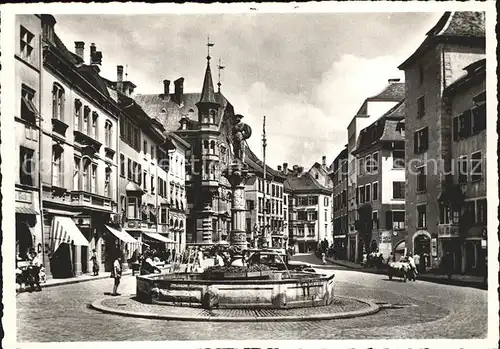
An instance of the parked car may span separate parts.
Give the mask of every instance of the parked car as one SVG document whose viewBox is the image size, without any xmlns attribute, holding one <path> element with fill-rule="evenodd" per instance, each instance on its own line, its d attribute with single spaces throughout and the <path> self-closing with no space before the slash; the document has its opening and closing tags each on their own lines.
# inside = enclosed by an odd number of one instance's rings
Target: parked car
<svg viewBox="0 0 500 349">
<path fill-rule="evenodd" d="M 249 265 L 256 264 L 263 264 L 269 266 L 273 270 L 290 270 L 294 271 L 315 272 L 311 265 L 302 262 L 296 261 L 291 261 L 286 253 L 278 253 L 277 251 L 269 250 L 259 250 L 250 254 L 248 261 Z"/>
</svg>

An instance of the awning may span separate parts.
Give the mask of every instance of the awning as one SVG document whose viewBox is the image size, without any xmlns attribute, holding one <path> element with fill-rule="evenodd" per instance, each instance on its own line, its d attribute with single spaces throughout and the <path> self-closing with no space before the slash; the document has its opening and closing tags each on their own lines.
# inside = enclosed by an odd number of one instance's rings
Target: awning
<svg viewBox="0 0 500 349">
<path fill-rule="evenodd" d="M 54 216 L 51 227 L 50 236 L 51 241 L 52 245 L 52 254 L 57 250 L 61 243 L 67 243 L 69 244 L 73 242 L 74 245 L 81 246 L 89 246 L 89 242 L 83 235 L 74 222 L 72 218 L 68 217 Z"/>
<path fill-rule="evenodd" d="M 405 241 L 403 241 L 397 245 L 394 249 L 396 251 L 402 251 L 406 249 L 406 245 Z"/>
<path fill-rule="evenodd" d="M 25 207 L 16 207 L 15 209 L 15 213 L 22 214 L 38 215 L 40 213 L 35 210 L 31 208 Z"/>
<path fill-rule="evenodd" d="M 53 209 L 44 209 L 44 213 L 49 214 L 61 216 L 76 216 L 81 214 L 81 212 L 72 212 L 59 210 Z"/>
<path fill-rule="evenodd" d="M 133 182 L 132 183 L 130 180 L 125 189 L 128 192 L 139 192 L 143 193 L 144 192 L 142 188 L 140 186 Z"/>
<path fill-rule="evenodd" d="M 170 239 L 165 237 L 162 235 L 158 233 L 142 232 L 146 235 L 153 239 L 157 240 L 161 242 L 169 243 L 173 243 L 174 241 Z"/>
<path fill-rule="evenodd" d="M 107 225 L 104 226 L 108 229 L 109 233 L 110 232 L 118 238 L 124 242 L 129 243 L 140 243 L 125 231 L 120 229 L 120 230 L 113 228 Z"/>
</svg>

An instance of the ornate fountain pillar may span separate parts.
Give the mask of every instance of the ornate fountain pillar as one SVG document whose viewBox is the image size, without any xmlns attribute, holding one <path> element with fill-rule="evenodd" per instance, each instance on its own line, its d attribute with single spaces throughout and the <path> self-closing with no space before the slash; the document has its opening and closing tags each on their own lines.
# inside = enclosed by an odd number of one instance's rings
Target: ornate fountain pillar
<svg viewBox="0 0 500 349">
<path fill-rule="evenodd" d="M 230 244 L 240 250 L 247 248 L 247 244 L 245 220 L 246 210 L 245 187 L 244 182 L 248 179 L 250 175 L 246 167 L 239 164 L 231 164 L 226 175 L 232 187 L 232 197 L 231 220 L 232 224 L 229 238 Z"/>
</svg>

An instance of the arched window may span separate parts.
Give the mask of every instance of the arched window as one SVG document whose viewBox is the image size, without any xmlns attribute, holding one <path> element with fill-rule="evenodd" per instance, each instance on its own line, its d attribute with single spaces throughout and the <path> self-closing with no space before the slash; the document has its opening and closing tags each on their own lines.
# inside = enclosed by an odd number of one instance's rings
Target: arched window
<svg viewBox="0 0 500 349">
<path fill-rule="evenodd" d="M 215 142 L 213 139 L 210 143 L 210 154 L 215 154 Z"/>
<path fill-rule="evenodd" d="M 95 111 L 92 112 L 91 128 L 91 132 L 90 136 L 97 140 L 98 137 L 98 126 L 97 128 L 98 122 L 98 113 Z"/>
<path fill-rule="evenodd" d="M 208 154 L 209 150 L 209 141 L 207 140 L 206 139 L 203 143 L 203 152 L 204 154 Z"/>
<path fill-rule="evenodd" d="M 82 102 L 79 100 L 81 99 L 75 99 L 74 102 L 74 130 L 81 130 L 81 126 L 82 108 Z"/>
<path fill-rule="evenodd" d="M 112 137 L 112 123 L 108 120 L 106 120 L 105 125 L 105 145 L 106 147 L 111 148 L 113 144 Z"/>
<path fill-rule="evenodd" d="M 216 112 L 215 110 L 211 109 L 209 112 L 209 123 L 211 123 L 215 124 Z"/>
<path fill-rule="evenodd" d="M 64 108 L 65 92 L 63 88 L 60 84 L 56 83 L 53 84 L 52 95 L 52 106 L 53 114 L 52 118 L 64 121 Z"/>
</svg>

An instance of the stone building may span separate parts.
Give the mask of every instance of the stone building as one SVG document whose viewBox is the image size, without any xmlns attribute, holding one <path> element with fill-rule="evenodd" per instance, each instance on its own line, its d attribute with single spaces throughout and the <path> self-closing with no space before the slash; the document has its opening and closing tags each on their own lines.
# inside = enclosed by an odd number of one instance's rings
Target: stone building
<svg viewBox="0 0 500 349">
<path fill-rule="evenodd" d="M 347 259 L 347 244 L 348 222 L 347 212 L 348 207 L 347 194 L 348 185 L 347 180 L 348 173 L 347 152 L 347 145 L 337 156 L 330 166 L 330 177 L 332 181 L 333 190 L 332 203 L 332 210 L 333 216 L 332 220 L 333 232 L 333 239 L 336 258 L 343 259 Z"/>
<path fill-rule="evenodd" d="M 191 245 L 210 245 L 216 243 L 226 243 L 230 228 L 231 217 L 230 212 L 231 204 L 230 185 L 227 179 L 222 175 L 223 170 L 232 162 L 231 135 L 234 118 L 234 109 L 220 91 L 214 91 L 210 62 L 210 56 L 208 56 L 206 70 L 201 93 L 184 93 L 184 78 L 180 78 L 174 81 L 174 92 L 170 93 L 170 80 L 164 80 L 162 92 L 158 94 L 136 95 L 134 98 L 147 114 L 157 119 L 168 132 L 173 132 L 189 145 L 185 158 L 185 185 L 187 205 L 186 226 L 186 244 Z"/>
<path fill-rule="evenodd" d="M 404 101 L 401 101 L 369 126 L 361 130 L 354 154 L 358 162 L 356 197 L 356 203 L 358 207 L 358 218 L 356 222 L 356 230 L 361 234 L 360 238 L 371 252 L 379 250 L 386 259 L 393 251 L 397 260 L 405 253 L 406 230 L 405 222 L 405 142 Z M 359 249 L 353 253 L 359 256 L 363 251 Z"/>
<path fill-rule="evenodd" d="M 406 224 L 408 231 L 407 248 L 409 252 L 423 252 L 429 254 L 432 267 L 437 267 L 444 251 L 452 250 L 455 267 L 458 269 L 461 261 L 458 235 L 453 229 L 445 227 L 439 229 L 439 217 L 440 209 L 438 201 L 446 182 L 446 173 L 451 173 L 451 156 L 453 149 L 452 129 L 453 125 L 450 115 L 443 112 L 442 103 L 443 91 L 463 75 L 465 67 L 485 57 L 485 14 L 481 12 L 446 12 L 428 33 L 425 39 L 415 52 L 398 67 L 405 72 L 406 95 L 405 100 L 405 119 L 407 139 L 405 146 L 407 163 L 412 165 L 406 167 Z"/>
<path fill-rule="evenodd" d="M 35 248 L 39 254 L 43 249 L 40 191 L 40 177 L 38 173 L 40 150 L 40 129 L 41 123 L 40 110 L 42 91 L 40 72 L 42 64 L 42 58 L 40 54 L 40 42 L 42 38 L 41 15 L 16 15 L 15 20 L 15 58 L 14 62 L 15 70 L 14 89 L 17 97 L 14 102 L 15 110 L 13 117 L 15 121 L 15 147 L 14 151 L 16 180 L 15 182 L 16 242 L 16 254 L 25 259 L 28 248 Z"/>
<path fill-rule="evenodd" d="M 70 52 L 58 37 L 54 29 L 56 22 L 55 17 L 48 15 L 41 15 L 42 34 L 41 41 L 43 56 L 40 90 L 41 142 L 40 166 L 39 170 L 42 189 L 44 257 L 45 265 L 49 276 L 62 277 L 77 275 L 90 271 L 89 256 L 92 249 L 96 249 L 102 268 L 116 256 L 104 253 L 114 241 L 106 241 L 105 237 L 107 232 L 103 223 L 111 221 L 111 216 L 117 212 L 118 188 L 118 123 L 121 112 L 110 91 L 99 74 L 102 55 L 93 43 L 90 47 L 89 60 L 85 60 L 83 43 L 76 43 L 76 53 Z M 34 52 L 39 52 L 37 47 L 33 47 Z"/>
<path fill-rule="evenodd" d="M 365 100 L 351 121 L 348 126 L 348 141 L 347 150 L 348 172 L 348 189 L 347 193 L 348 199 L 348 225 L 349 229 L 348 236 L 348 258 L 352 261 L 359 262 L 364 247 L 355 226 L 355 222 L 358 218 L 358 206 L 356 202 L 357 174 L 357 162 L 353 152 L 356 148 L 360 131 L 369 125 L 398 103 L 404 98 L 405 84 L 399 82 L 399 79 L 389 79 L 388 84 L 380 93 Z M 362 251 L 353 255 L 352 251 Z"/>
<path fill-rule="evenodd" d="M 306 252 L 315 250 L 319 242 L 325 239 L 331 244 L 333 240 L 331 224 L 331 200 L 333 189 L 323 185 L 309 172 L 303 172 L 303 168 L 298 166 L 294 166 L 292 172 L 288 172 L 287 178 L 284 184 L 285 191 L 290 193 L 288 198 L 289 210 L 291 217 L 289 221 L 289 233 L 291 229 L 291 236 L 289 235 L 289 243 L 294 246 L 298 252 Z"/>
<path fill-rule="evenodd" d="M 266 165 L 266 180 L 264 183 L 263 169 L 264 163 L 247 147 L 247 155 L 245 160 L 254 176 L 247 181 L 245 186 L 247 210 L 246 215 L 246 229 L 249 242 L 253 242 L 252 246 L 262 246 L 266 244 L 270 247 L 287 248 L 288 232 L 285 223 L 287 222 L 286 213 L 284 209 L 284 184 L 286 177 L 281 172 L 279 168 L 277 171 Z"/>
<path fill-rule="evenodd" d="M 455 257 L 455 271 L 462 273 L 484 275 L 485 270 L 487 226 L 486 147 L 486 60 L 482 59 L 465 67 L 466 75 L 460 78 L 448 86 L 443 92 L 442 113 L 452 120 L 452 128 L 451 147 L 449 155 L 450 168 L 454 169 L 445 184 L 439 198 L 438 254 L 449 252 Z"/>
</svg>

